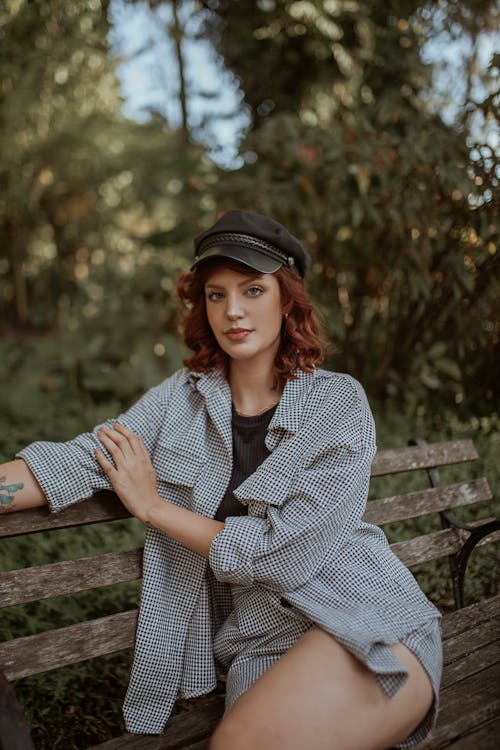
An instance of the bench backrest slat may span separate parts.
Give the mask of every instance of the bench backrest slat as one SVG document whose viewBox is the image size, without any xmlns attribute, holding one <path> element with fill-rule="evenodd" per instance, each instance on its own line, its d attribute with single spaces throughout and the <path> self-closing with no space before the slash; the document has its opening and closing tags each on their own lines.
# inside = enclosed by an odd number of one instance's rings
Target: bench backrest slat
<svg viewBox="0 0 500 750">
<path fill-rule="evenodd" d="M 27 568 L 4 572 L 0 578 L 0 607 L 6 607 L 115 584 L 140 579 L 142 575 L 142 549 L 116 553 L 110 553 L 94 557 L 89 557 L 49 564 L 44 566 Z"/>
<path fill-rule="evenodd" d="M 394 543 L 390 545 L 392 550 L 404 564 L 410 567 L 456 553 L 461 549 L 469 534 L 465 531 L 450 528 L 399 542 Z M 500 539 L 500 532 L 493 532 L 479 541 L 476 546 L 482 546 Z M 488 523 L 496 519 L 486 518 L 469 524 L 472 527 Z"/>
<path fill-rule="evenodd" d="M 491 490 L 485 478 L 465 482 L 398 495 L 369 501 L 364 516 L 365 521 L 379 525 L 391 522 L 413 518 L 448 509 L 452 509 L 469 505 L 479 502 L 490 500 L 492 496 Z"/>
<path fill-rule="evenodd" d="M 20 513 L 11 513 L 3 515 L 0 525 L 0 538 L 4 538 L 46 530 L 71 527 L 93 523 L 123 519 L 131 516 L 113 493 L 105 491 L 97 494 L 94 498 L 67 508 L 62 513 L 48 513 L 46 507 L 36 508 Z M 439 442 L 423 446 L 407 447 L 391 450 L 382 450 L 377 453 L 373 462 L 371 472 L 372 477 L 382 476 L 388 474 L 436 467 L 473 460 L 479 457 L 471 440 Z"/>
<path fill-rule="evenodd" d="M 471 439 L 439 442 L 428 445 L 409 447 L 391 450 L 378 451 L 372 464 L 371 474 L 372 477 L 395 473 L 431 468 L 474 460 L 479 457 Z"/>
<path fill-rule="evenodd" d="M 101 522 L 124 519 L 131 516 L 113 492 L 103 491 L 88 500 L 71 506 L 60 512 L 49 513 L 47 507 L 38 507 L 18 513 L 9 513 L 2 516 L 0 527 L 0 538 L 5 538 L 47 530 L 67 528 Z"/>
<path fill-rule="evenodd" d="M 132 646 L 134 642 L 138 611 L 134 609 L 93 620 L 38 634 L 0 643 L 0 663 L 8 680 L 18 679 L 121 650 Z"/>
<path fill-rule="evenodd" d="M 391 549 L 400 559 L 403 563 L 409 567 L 457 552 L 461 546 L 461 541 L 456 531 L 452 529 L 446 529 L 403 541 L 391 544 Z"/>
</svg>

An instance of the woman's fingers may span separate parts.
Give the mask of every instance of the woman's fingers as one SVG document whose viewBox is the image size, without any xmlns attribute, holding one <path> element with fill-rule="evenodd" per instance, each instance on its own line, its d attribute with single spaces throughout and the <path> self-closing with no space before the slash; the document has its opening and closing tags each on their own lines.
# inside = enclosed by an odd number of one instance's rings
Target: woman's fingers
<svg viewBox="0 0 500 750">
<path fill-rule="evenodd" d="M 110 427 L 102 426 L 98 431 L 99 437 L 104 436 L 118 446 L 123 447 L 128 440 L 121 432 L 116 429 L 116 422 L 114 426 Z"/>
<path fill-rule="evenodd" d="M 96 457 L 99 455 L 98 461 L 109 475 L 109 468 L 118 469 L 132 466 L 134 460 L 143 460 L 145 456 L 149 457 L 141 437 L 117 422 L 111 427 L 102 426 L 97 433 L 98 438 L 113 460 L 114 464 L 107 460 L 105 454 L 101 451 L 95 453 Z M 106 464 L 102 463 L 105 459 Z"/>
<path fill-rule="evenodd" d="M 126 447 L 125 444 L 124 438 L 118 435 L 113 434 L 113 431 L 105 427 L 99 430 L 97 434 L 101 442 L 113 458 L 116 463 L 124 453 Z"/>
<path fill-rule="evenodd" d="M 101 449 L 97 448 L 94 453 L 97 460 L 100 465 L 105 472 L 111 478 L 116 471 L 116 469 L 111 462 L 107 459 L 105 455 Z"/>
<path fill-rule="evenodd" d="M 105 436 L 108 438 L 126 454 L 127 448 L 133 452 L 138 452 L 143 445 L 142 439 L 132 431 L 119 423 L 115 422 L 112 427 L 101 427 L 98 433 L 98 437 Z"/>
<path fill-rule="evenodd" d="M 131 430 L 125 426 L 118 422 L 114 422 L 113 425 L 113 429 L 114 429 L 124 436 L 128 438 L 133 437 L 137 437 L 135 433 Z"/>
<path fill-rule="evenodd" d="M 135 452 L 139 451 L 145 448 L 142 438 L 131 430 L 117 421 L 114 425 L 114 429 L 122 435 L 128 440 L 131 447 Z"/>
</svg>

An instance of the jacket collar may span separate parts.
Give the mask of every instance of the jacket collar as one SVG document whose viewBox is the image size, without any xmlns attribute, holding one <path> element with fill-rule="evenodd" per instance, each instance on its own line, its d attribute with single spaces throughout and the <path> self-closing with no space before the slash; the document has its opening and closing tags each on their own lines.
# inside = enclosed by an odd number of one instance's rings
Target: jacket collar
<svg viewBox="0 0 500 750">
<path fill-rule="evenodd" d="M 188 381 L 192 387 L 203 395 L 207 400 L 217 392 L 221 392 L 231 400 L 230 388 L 226 376 L 222 369 L 215 369 L 205 373 L 201 372 L 190 371 L 188 377 Z"/>
<path fill-rule="evenodd" d="M 296 378 L 287 382 L 280 401 L 270 423 L 266 440 L 266 444 L 270 451 L 274 449 L 282 436 L 283 431 L 294 434 L 300 429 L 303 410 L 310 390 L 317 375 L 316 372 L 308 373 L 298 370 Z M 230 418 L 231 410 L 231 394 L 228 382 L 224 373 L 220 368 L 206 373 L 190 372 L 188 379 L 192 386 L 205 398 L 209 412 L 211 406 L 217 404 L 223 407 L 224 415 Z M 226 442 L 229 438 L 228 429 L 223 429 Z"/>
<path fill-rule="evenodd" d="M 199 373 L 191 371 L 188 376 L 188 381 L 193 388 L 199 392 L 205 401 L 207 411 L 211 418 L 224 443 L 228 455 L 232 457 L 232 436 L 231 413 L 231 393 L 229 385 L 224 373 L 220 368 L 206 373 Z"/>
<path fill-rule="evenodd" d="M 285 430 L 292 433 L 297 432 L 301 425 L 302 414 L 307 397 L 312 386 L 315 377 L 315 373 L 306 373 L 299 370 L 295 379 L 287 381 L 282 396 L 272 420 L 269 426 L 269 430 Z"/>
</svg>

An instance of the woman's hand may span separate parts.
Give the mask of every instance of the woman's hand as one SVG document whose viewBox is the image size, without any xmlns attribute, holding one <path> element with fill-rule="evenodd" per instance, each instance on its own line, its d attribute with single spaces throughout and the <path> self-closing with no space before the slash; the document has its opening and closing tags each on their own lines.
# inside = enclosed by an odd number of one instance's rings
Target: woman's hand
<svg viewBox="0 0 500 750">
<path fill-rule="evenodd" d="M 203 556 L 208 558 L 212 540 L 224 527 L 223 523 L 200 515 L 190 510 L 177 506 L 162 499 L 157 492 L 156 477 L 147 451 L 141 438 L 118 422 L 111 428 L 101 427 L 97 434 L 102 443 L 112 457 L 114 464 L 108 460 L 102 450 L 96 449 L 95 454 L 97 460 L 110 479 L 111 484 L 125 506 L 134 516 L 160 530 L 184 546 Z"/>
<path fill-rule="evenodd" d="M 106 457 L 102 450 L 96 449 L 95 453 L 96 459 L 108 476 L 115 491 L 126 508 L 136 517 L 143 522 L 148 522 L 149 512 L 154 506 L 160 506 L 163 502 L 157 491 L 156 477 L 149 455 L 141 437 L 116 421 L 113 428 L 101 427 L 97 434 L 100 440 L 112 457 L 114 465 Z"/>
</svg>

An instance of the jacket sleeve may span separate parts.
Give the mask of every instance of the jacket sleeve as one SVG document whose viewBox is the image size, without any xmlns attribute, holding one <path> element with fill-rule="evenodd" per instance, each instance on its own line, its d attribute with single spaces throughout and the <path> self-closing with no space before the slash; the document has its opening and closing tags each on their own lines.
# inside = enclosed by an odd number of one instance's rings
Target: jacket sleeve
<svg viewBox="0 0 500 750">
<path fill-rule="evenodd" d="M 141 436 L 150 454 L 160 428 L 167 403 L 178 379 L 178 372 L 161 384 L 149 390 L 129 409 L 114 419 L 110 419 L 95 427 L 91 432 L 83 433 L 68 442 L 56 442 L 40 441 L 30 444 L 16 455 L 25 461 L 40 485 L 49 503 L 51 511 L 58 511 L 70 505 L 90 497 L 98 491 L 104 489 L 112 489 L 109 480 L 95 458 L 94 452 L 97 447 L 104 449 L 97 436 L 97 432 L 102 425 L 110 426 L 117 420 Z"/>
<path fill-rule="evenodd" d="M 244 585 L 260 584 L 280 592 L 291 591 L 303 585 L 326 560 L 333 561 L 337 550 L 343 546 L 360 522 L 365 511 L 372 460 L 376 450 L 373 419 L 361 387 L 354 381 L 344 393 L 339 416 L 338 395 L 327 400 L 303 429 L 273 453 L 236 491 L 238 498 L 249 504 L 249 516 L 228 517 L 223 528 L 212 542 L 209 560 L 216 577 L 222 581 Z M 265 517 L 255 517 L 251 510 L 264 502 L 266 507 Z"/>
</svg>

